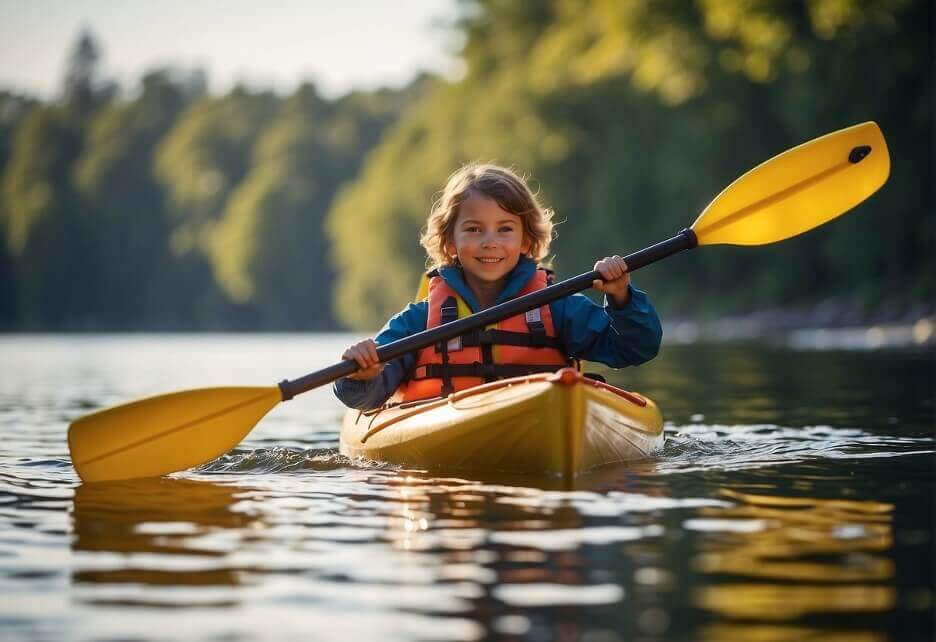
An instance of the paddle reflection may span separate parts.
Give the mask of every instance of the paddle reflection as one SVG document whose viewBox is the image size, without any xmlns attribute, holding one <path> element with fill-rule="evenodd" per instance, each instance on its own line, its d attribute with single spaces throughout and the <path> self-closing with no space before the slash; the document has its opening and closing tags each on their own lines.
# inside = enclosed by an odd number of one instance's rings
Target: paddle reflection
<svg viewBox="0 0 936 642">
<path fill-rule="evenodd" d="M 800 498 L 748 494 L 722 488 L 720 496 L 735 503 L 729 507 L 704 507 L 683 524 L 687 530 L 705 533 L 698 543 L 699 552 L 692 561 L 692 569 L 704 575 L 720 576 L 718 583 L 701 586 L 691 594 L 695 606 L 728 619 L 704 628 L 704 639 L 753 639 L 760 640 L 801 639 L 886 640 L 885 634 L 873 631 L 836 631 L 826 628 L 813 631 L 800 621 L 816 616 L 879 613 L 894 609 L 897 595 L 891 585 L 895 572 L 894 561 L 885 554 L 893 545 L 892 517 L 893 505 L 871 501 Z"/>
<path fill-rule="evenodd" d="M 233 510 L 239 495 L 249 489 L 241 487 L 188 479 L 157 478 L 127 481 L 85 484 L 76 489 L 74 498 L 72 551 L 79 554 L 71 577 L 74 584 L 218 587 L 240 585 L 240 574 L 219 560 L 229 553 L 231 544 L 219 540 L 218 535 L 231 530 L 238 531 L 255 526 L 257 517 Z M 94 602 L 128 602 L 128 597 L 96 592 Z"/>
</svg>

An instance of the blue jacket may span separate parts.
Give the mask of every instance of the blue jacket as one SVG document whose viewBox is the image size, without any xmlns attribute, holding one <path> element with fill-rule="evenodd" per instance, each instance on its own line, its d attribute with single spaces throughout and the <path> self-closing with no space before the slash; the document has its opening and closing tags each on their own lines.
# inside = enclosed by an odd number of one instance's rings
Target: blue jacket
<svg viewBox="0 0 936 642">
<path fill-rule="evenodd" d="M 566 355 L 577 359 L 600 362 L 614 368 L 639 365 L 657 356 L 662 336 L 661 323 L 646 294 L 631 286 L 629 302 L 619 309 L 607 297 L 603 308 L 583 295 L 575 294 L 549 303 L 555 328 Z M 334 385 L 334 393 L 348 407 L 359 409 L 375 408 L 386 402 L 408 375 L 416 363 L 416 354 L 410 354 L 387 363 L 379 376 L 367 381 L 340 379 Z M 377 345 L 383 345 L 427 329 L 428 302 L 422 301 L 411 304 L 390 319 L 375 338 Z M 537 266 L 533 260 L 523 256 L 508 277 L 508 282 L 495 304 L 501 303 L 514 297 L 532 277 Z M 473 312 L 479 311 L 477 303 L 459 267 L 444 267 L 439 270 L 440 275 L 463 299 Z"/>
</svg>

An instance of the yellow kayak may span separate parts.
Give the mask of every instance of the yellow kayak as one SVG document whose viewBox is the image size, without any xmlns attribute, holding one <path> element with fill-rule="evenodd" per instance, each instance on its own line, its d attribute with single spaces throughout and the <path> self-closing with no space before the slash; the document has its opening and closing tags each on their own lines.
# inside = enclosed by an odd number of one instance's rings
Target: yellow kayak
<svg viewBox="0 0 936 642">
<path fill-rule="evenodd" d="M 397 405 L 368 412 L 348 411 L 343 422 L 340 441 L 341 454 L 420 468 L 573 476 L 602 465 L 643 458 L 660 450 L 664 441 L 661 412 L 650 399 L 583 376 L 571 367 L 552 374 L 541 374 L 500 380 L 439 398 Z"/>
</svg>

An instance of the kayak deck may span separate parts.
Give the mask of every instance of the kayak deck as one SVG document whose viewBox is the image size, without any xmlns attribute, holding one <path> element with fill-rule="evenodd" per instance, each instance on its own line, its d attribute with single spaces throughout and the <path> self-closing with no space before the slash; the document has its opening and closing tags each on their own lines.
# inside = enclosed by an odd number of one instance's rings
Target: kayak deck
<svg viewBox="0 0 936 642">
<path fill-rule="evenodd" d="M 479 386 L 442 398 L 404 404 L 365 413 L 350 410 L 344 418 L 339 449 L 344 455 L 422 468 L 574 476 L 601 465 L 643 458 L 661 449 L 664 441 L 660 409 L 649 399 L 588 378 L 571 368 L 559 372 L 507 379 Z"/>
</svg>

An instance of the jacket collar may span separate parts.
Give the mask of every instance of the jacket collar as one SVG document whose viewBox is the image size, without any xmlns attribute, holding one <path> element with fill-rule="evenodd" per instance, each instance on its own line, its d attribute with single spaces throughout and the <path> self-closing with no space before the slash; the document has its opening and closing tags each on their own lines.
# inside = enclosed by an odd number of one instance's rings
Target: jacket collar
<svg viewBox="0 0 936 642">
<path fill-rule="evenodd" d="M 504 302 L 516 296 L 526 284 L 535 274 L 538 265 L 534 260 L 522 255 L 515 268 L 509 273 L 506 285 L 496 300 L 495 305 Z M 439 269 L 439 274 L 443 279 L 465 302 L 473 312 L 478 312 L 478 304 L 470 288 L 465 280 L 463 269 L 459 266 L 447 266 Z"/>
</svg>

